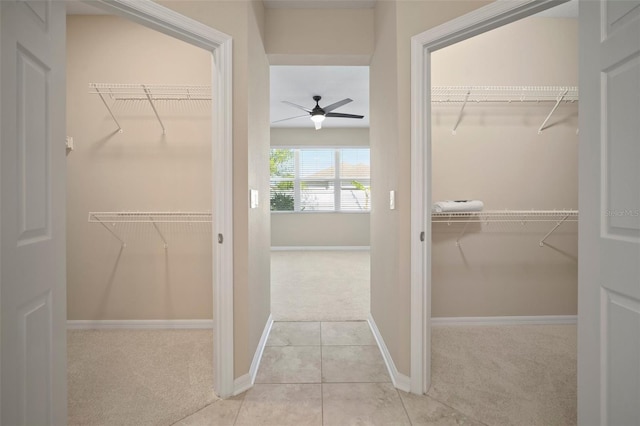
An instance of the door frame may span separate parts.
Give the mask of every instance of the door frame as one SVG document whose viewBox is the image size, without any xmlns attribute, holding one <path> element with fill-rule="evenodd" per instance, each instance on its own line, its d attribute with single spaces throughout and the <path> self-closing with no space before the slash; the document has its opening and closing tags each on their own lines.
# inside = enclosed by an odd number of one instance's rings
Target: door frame
<svg viewBox="0 0 640 426">
<path fill-rule="evenodd" d="M 422 394 L 427 392 L 431 384 L 431 192 L 431 56 L 432 52 L 561 4 L 568 0 L 499 0 L 415 36 L 411 40 L 411 159 L 411 310 L 410 327 L 411 345 L 410 362 L 411 367 L 410 388 L 412 393 Z"/>
<path fill-rule="evenodd" d="M 213 183 L 212 225 L 213 265 L 213 356 L 214 379 L 213 388 L 218 396 L 224 398 L 232 395 L 234 390 L 233 292 L 233 223 L 232 100 L 232 37 L 193 19 L 189 18 L 150 0 L 82 0 L 85 2 L 137 23 L 211 52 L 212 56 L 212 151 Z"/>
</svg>

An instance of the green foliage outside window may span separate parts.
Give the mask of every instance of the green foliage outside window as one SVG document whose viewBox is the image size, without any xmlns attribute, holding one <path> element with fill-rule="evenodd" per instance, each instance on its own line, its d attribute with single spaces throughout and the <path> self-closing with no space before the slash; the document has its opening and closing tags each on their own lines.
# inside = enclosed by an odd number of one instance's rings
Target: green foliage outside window
<svg viewBox="0 0 640 426">
<path fill-rule="evenodd" d="M 294 151 L 290 149 L 272 149 L 270 153 L 270 173 L 271 177 L 289 178 L 294 179 L 293 169 Z M 272 188 L 270 202 L 270 209 L 273 211 L 294 211 L 293 181 L 281 181 L 276 183 Z"/>
</svg>

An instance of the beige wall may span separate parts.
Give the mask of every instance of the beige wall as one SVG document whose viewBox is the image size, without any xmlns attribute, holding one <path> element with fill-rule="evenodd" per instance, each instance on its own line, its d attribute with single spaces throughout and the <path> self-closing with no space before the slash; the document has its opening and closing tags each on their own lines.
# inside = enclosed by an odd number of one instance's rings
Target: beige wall
<svg viewBox="0 0 640 426">
<path fill-rule="evenodd" d="M 271 213 L 271 246 L 369 246 L 369 213 L 315 213 Z M 349 147 L 369 145 L 369 128 L 326 128 L 321 131 L 305 128 L 271 128 L 271 144 L 275 147 L 284 147 L 289 146 L 334 147 L 345 146 Z"/>
<path fill-rule="evenodd" d="M 340 213 L 336 212 L 322 213 L 294 213 L 282 212 L 271 214 L 271 246 L 276 247 L 338 246 L 369 246 L 369 213 Z"/>
<path fill-rule="evenodd" d="M 373 18 L 374 14 L 372 9 L 266 9 L 266 47 L 271 65 L 368 65 L 374 48 L 373 38 L 374 32 Z"/>
<path fill-rule="evenodd" d="M 175 0 L 158 0 L 163 5 L 233 37 L 233 82 L 234 234 L 234 367 L 236 378 L 247 373 L 270 312 L 268 300 L 270 271 L 269 266 L 270 251 L 269 242 L 269 212 L 264 203 L 257 209 L 249 211 L 249 188 L 258 189 L 264 198 L 266 189 L 262 189 L 269 179 L 268 161 L 264 161 L 264 167 L 255 166 L 263 156 L 268 155 L 269 143 L 269 124 L 261 114 L 269 109 L 268 98 L 268 68 L 260 56 L 264 55 L 263 42 L 264 24 L 261 4 L 241 0 L 221 1 Z"/>
<path fill-rule="evenodd" d="M 108 16 L 69 16 L 67 31 L 67 133 L 74 138 L 76 149 L 68 154 L 67 238 L 68 318 L 72 320 L 170 319 L 212 319 L 212 294 L 211 227 L 203 224 L 187 227 L 177 224 L 159 225 L 170 245 L 166 250 L 151 224 L 119 224 L 114 228 L 127 242 L 126 248 L 120 250 L 120 243 L 99 224 L 86 222 L 89 211 L 211 211 L 211 102 L 158 102 L 157 108 L 167 130 L 164 136 L 151 108 L 147 102 L 117 102 L 113 109 L 123 128 L 123 133 L 113 133 L 117 128 L 98 96 L 88 94 L 88 83 L 211 84 L 211 54 L 203 50 L 120 18 Z"/>
<path fill-rule="evenodd" d="M 487 4 L 480 1 L 382 1 L 376 3 L 375 16 L 376 42 L 370 70 L 371 80 L 371 97 L 370 112 L 371 118 L 370 137 L 372 153 L 372 186 L 385 195 L 390 190 L 396 190 L 396 210 L 389 210 L 385 196 L 372 198 L 371 229 L 371 312 L 400 373 L 409 375 L 410 353 L 410 129 L 410 40 L 412 36 Z"/>
<path fill-rule="evenodd" d="M 553 125 L 538 135 L 538 129 L 554 104 L 514 104 L 509 105 L 469 104 L 455 136 L 450 132 L 459 112 L 459 106 L 433 105 L 432 179 L 433 199 L 479 199 L 484 201 L 486 210 L 578 209 L 577 167 L 578 163 L 577 104 L 562 104 L 548 123 Z M 518 224 L 498 224 L 469 226 L 459 248 L 454 244 L 462 227 L 433 224 L 432 279 L 432 316 L 575 315 L 577 311 L 577 227 L 575 223 L 563 225 L 546 241 L 554 247 L 539 247 L 538 242 L 556 223 L 529 223 L 525 226 Z M 449 47 L 432 54 L 433 85 L 545 85 L 578 86 L 577 19 L 530 18 L 509 25 Z"/>
<path fill-rule="evenodd" d="M 269 175 L 270 125 L 269 102 L 269 65 L 264 48 L 264 9 L 261 1 L 254 1 L 249 11 L 248 38 L 249 98 L 248 116 L 249 120 L 249 149 L 248 153 L 249 179 L 249 188 L 258 189 L 260 202 L 258 208 L 249 210 L 248 239 L 247 244 L 249 248 L 249 267 L 248 286 L 244 302 L 248 309 L 249 330 L 246 353 L 250 355 L 246 362 L 251 362 L 270 313 L 270 232 Z M 245 189 L 244 196 L 248 199 L 248 193 Z"/>
</svg>

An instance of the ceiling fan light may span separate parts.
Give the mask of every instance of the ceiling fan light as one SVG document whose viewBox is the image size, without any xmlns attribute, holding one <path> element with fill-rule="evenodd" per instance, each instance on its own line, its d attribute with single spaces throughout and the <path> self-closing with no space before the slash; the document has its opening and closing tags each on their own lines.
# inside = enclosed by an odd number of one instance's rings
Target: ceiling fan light
<svg viewBox="0 0 640 426">
<path fill-rule="evenodd" d="M 321 123 L 324 121 L 325 117 L 323 114 L 315 114 L 310 116 L 311 119 L 314 123 L 316 131 L 317 130 L 321 129 Z"/>
</svg>

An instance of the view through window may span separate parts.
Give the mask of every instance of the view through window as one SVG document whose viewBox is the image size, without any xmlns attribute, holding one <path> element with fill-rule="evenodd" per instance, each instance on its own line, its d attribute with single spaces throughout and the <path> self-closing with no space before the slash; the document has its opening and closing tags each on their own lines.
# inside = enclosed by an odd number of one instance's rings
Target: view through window
<svg viewBox="0 0 640 426">
<path fill-rule="evenodd" d="M 272 148 L 270 154 L 270 203 L 272 211 L 312 212 L 317 211 L 363 212 L 371 209 L 370 191 L 370 148 Z"/>
</svg>

